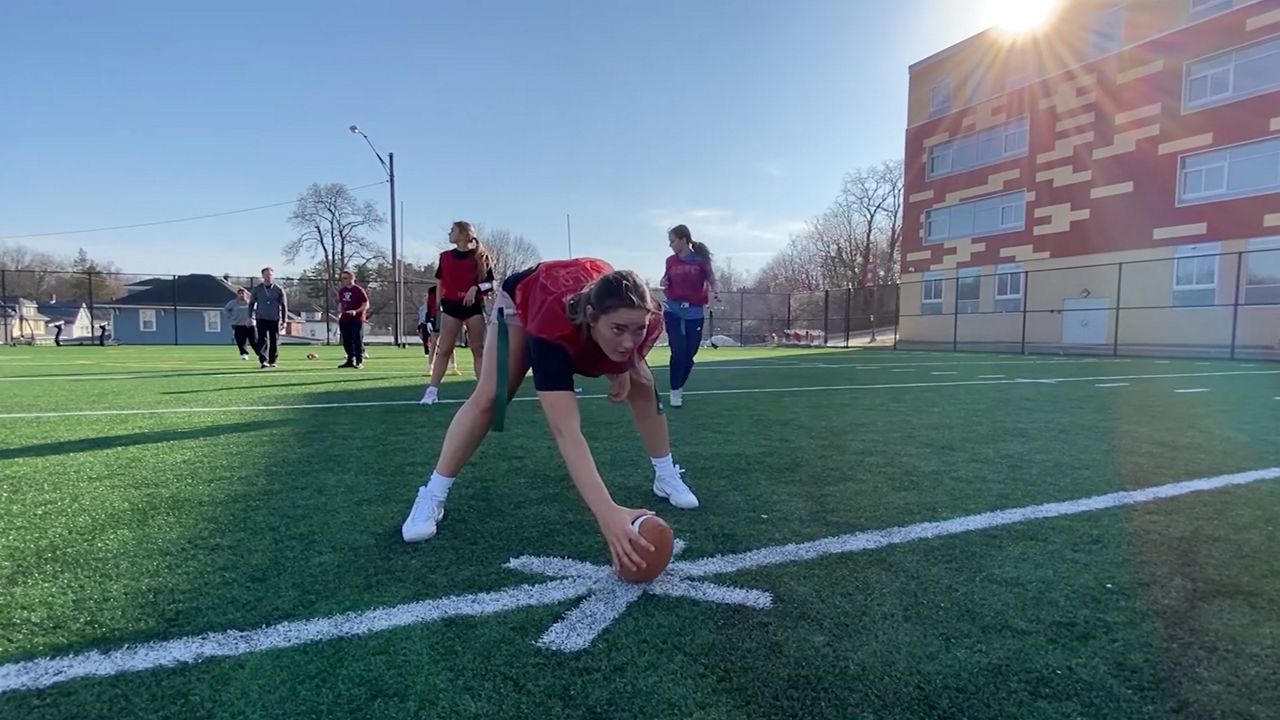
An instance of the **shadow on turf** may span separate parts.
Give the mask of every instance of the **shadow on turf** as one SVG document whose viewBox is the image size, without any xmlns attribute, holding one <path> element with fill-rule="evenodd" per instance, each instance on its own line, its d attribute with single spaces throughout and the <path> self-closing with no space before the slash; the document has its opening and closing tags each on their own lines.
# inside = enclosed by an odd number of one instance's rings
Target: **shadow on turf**
<svg viewBox="0 0 1280 720">
<path fill-rule="evenodd" d="M 58 456 L 67 454 L 89 452 L 196 439 L 214 438 L 262 429 L 262 422 L 253 421 L 201 427 L 149 432 L 142 432 L 29 445 L 17 448 L 0 450 L 0 461 L 8 460 Z"/>
</svg>

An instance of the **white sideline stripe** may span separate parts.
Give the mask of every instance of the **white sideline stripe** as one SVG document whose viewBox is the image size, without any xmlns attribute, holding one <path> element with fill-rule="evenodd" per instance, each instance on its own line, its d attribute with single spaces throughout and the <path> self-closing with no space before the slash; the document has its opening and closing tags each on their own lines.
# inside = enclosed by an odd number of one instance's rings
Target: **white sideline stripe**
<svg viewBox="0 0 1280 720">
<path fill-rule="evenodd" d="M 992 379 L 1005 378 L 1005 375 L 980 375 L 978 379 Z"/>
<path fill-rule="evenodd" d="M 687 582 L 687 578 L 703 577 L 795 562 L 1044 519 L 1145 503 L 1192 493 L 1280 478 L 1280 466 L 1242 473 L 1192 480 L 1059 502 L 1015 508 L 765 548 L 689 561 L 673 562 L 667 573 L 651 586 L 627 586 L 619 582 L 601 590 L 594 578 L 577 576 L 587 564 L 553 560 L 554 572 L 567 571 L 573 577 L 535 585 L 526 585 L 493 592 L 447 597 L 302 621 L 288 621 L 250 631 L 230 630 L 124 647 L 109 651 L 92 651 L 0 665 L 0 694 L 20 690 L 33 690 L 80 678 L 103 677 L 200 662 L 210 658 L 235 656 L 440 621 L 452 617 L 488 615 L 514 609 L 556 604 L 590 594 L 590 598 L 566 614 L 537 644 L 556 649 L 573 649 L 597 634 L 644 592 L 764 608 L 771 607 L 772 597 L 765 592 Z M 539 570 L 544 558 L 524 558 L 522 570 Z"/>
<path fill-rule="evenodd" d="M 933 382 L 841 385 L 770 388 L 747 388 L 685 391 L 685 395 L 729 395 L 759 393 L 800 392 L 827 392 L 841 390 L 870 390 L 1022 384 L 1054 384 L 1072 382 L 1123 380 L 1268 375 L 1280 375 L 1280 370 L 1258 370 L 1254 371 L 1230 371 L 1191 373 L 1172 373 L 1137 375 L 1066 377 L 1043 379 L 1013 379 L 967 380 Z M 12 419 L 190 413 L 233 412 L 412 405 L 418 405 L 418 400 L 395 400 L 389 401 L 347 402 L 281 405 L 101 410 L 0 414 L 0 419 Z M 602 394 L 580 395 L 579 399 L 601 399 L 608 396 Z M 439 400 L 437 404 L 460 404 L 466 401 L 462 399 Z M 512 402 L 536 401 L 536 396 L 518 396 Z"/>
<path fill-rule="evenodd" d="M 1073 500 L 996 511 L 949 519 L 831 537 L 815 541 L 778 546 L 696 560 L 671 563 L 673 574 L 685 577 L 705 577 L 774 565 L 804 561 L 835 554 L 857 552 L 924 539 L 933 538 L 1037 520 L 1145 503 L 1192 493 L 1280 478 L 1280 466 L 1247 472 L 1179 482 L 1131 491 L 1124 491 Z"/>
<path fill-rule="evenodd" d="M 455 617 L 488 615 L 514 609 L 554 604 L 586 595 L 590 588 L 590 581 L 570 579 L 516 587 L 494 592 L 447 597 L 302 621 L 289 621 L 251 631 L 232 630 L 123 647 L 107 652 L 93 651 L 56 658 L 44 658 L 0 666 L 0 694 L 16 690 L 32 690 L 79 678 L 100 677 L 200 662 L 209 658 L 234 656 L 371 633 Z"/>
<path fill-rule="evenodd" d="M 1104 388 L 1117 387 L 1124 387 L 1129 385 L 1129 383 L 1120 382 L 1122 383 L 1101 383 L 1096 385 L 1096 387 Z"/>
<path fill-rule="evenodd" d="M 957 375 L 959 372 L 951 371 L 934 371 L 929 374 L 937 376 L 942 375 Z"/>
<path fill-rule="evenodd" d="M 99 373 L 95 374 L 0 377 L 0 382 L 26 382 L 163 379 L 192 378 L 264 378 L 272 376 L 309 377 L 340 376 L 357 378 L 396 377 L 425 377 L 424 371 L 383 370 L 365 369 L 358 371 L 351 370 L 296 368 L 278 368 L 263 370 L 251 367 L 214 373 L 193 369 L 186 373 L 166 372 L 169 368 L 156 367 L 156 372 L 128 373 Z M 922 367 L 988 365 L 1044 365 L 1128 362 L 1128 359 L 1089 359 L 958 362 L 882 363 L 874 366 L 858 365 L 854 363 L 776 363 L 745 365 L 719 364 L 699 364 L 699 372 L 710 371 L 799 369 L 836 369 L 840 368 L 879 369 Z M 669 371 L 669 365 L 657 365 L 649 368 L 654 371 Z M 912 370 L 892 370 L 896 372 L 908 372 Z M 256 390 L 258 386 L 245 386 Z"/>
<path fill-rule="evenodd" d="M 1175 393 L 1196 393 L 1207 392 L 1210 390 L 1207 388 L 1194 388 L 1190 389 L 1179 389 L 1175 390 Z"/>
</svg>

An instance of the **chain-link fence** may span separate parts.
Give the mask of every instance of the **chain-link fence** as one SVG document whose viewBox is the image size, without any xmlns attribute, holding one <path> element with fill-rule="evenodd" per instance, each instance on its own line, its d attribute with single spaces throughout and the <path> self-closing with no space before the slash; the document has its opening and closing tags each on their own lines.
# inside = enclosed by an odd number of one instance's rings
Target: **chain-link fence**
<svg viewBox="0 0 1280 720">
<path fill-rule="evenodd" d="M 263 282 L 258 275 L 158 275 L 30 270 L 0 270 L 0 313 L 5 343 L 17 343 L 213 345 L 232 342 L 234 316 L 224 311 L 240 287 L 250 290 Z M 897 320 L 896 287 L 885 286 L 876 288 L 842 289 L 804 293 L 724 292 L 708 307 L 704 340 L 728 346 L 792 345 L 826 347 L 892 343 Z M 337 283 L 320 278 L 275 278 L 287 295 L 288 315 L 281 329 L 281 343 L 338 344 Z M 435 281 L 420 279 L 402 281 L 400 307 L 396 306 L 393 281 L 371 278 L 362 282 L 371 299 L 364 332 L 366 344 L 417 343 L 418 307 Z M 661 290 L 653 290 L 659 302 L 664 298 Z"/>
<path fill-rule="evenodd" d="M 1280 249 L 1263 249 L 1230 253 L 1184 252 L 1172 258 L 1034 270 L 1007 269 L 993 274 L 967 269 L 934 274 L 899 286 L 902 308 L 898 348 L 994 351 L 998 352 L 1280 359 Z"/>
</svg>

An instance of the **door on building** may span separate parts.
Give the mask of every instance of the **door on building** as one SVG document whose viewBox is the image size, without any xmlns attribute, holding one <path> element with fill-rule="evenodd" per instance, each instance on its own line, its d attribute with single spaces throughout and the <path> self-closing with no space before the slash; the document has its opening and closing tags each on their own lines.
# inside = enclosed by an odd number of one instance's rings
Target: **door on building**
<svg viewBox="0 0 1280 720">
<path fill-rule="evenodd" d="M 1074 298 L 1063 300 L 1062 343 L 1068 345 L 1102 345 L 1108 343 L 1109 307 L 1109 298 Z"/>
</svg>

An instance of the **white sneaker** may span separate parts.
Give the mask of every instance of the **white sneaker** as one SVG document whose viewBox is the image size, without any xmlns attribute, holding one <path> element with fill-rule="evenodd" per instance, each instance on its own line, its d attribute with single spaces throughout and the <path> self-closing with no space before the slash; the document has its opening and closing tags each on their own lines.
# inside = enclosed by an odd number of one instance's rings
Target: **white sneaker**
<svg viewBox="0 0 1280 720">
<path fill-rule="evenodd" d="M 444 509 L 443 502 L 431 496 L 425 487 L 420 487 L 417 496 L 409 514 L 402 526 L 402 537 L 405 543 L 413 543 L 427 540 L 435 536 L 438 524 L 444 515 Z"/>
<path fill-rule="evenodd" d="M 247 361 L 249 358 L 248 354 L 241 354 L 240 359 L 243 361 Z"/>
<path fill-rule="evenodd" d="M 429 386 L 421 399 L 419 404 L 424 406 L 435 405 L 438 401 L 438 388 L 434 386 Z"/>
<path fill-rule="evenodd" d="M 686 485 L 681 476 L 684 471 L 679 466 L 675 466 L 675 471 L 671 473 L 656 472 L 653 490 L 656 495 L 667 499 L 674 507 L 682 509 L 694 509 L 699 507 L 699 501 L 690 488 Z"/>
<path fill-rule="evenodd" d="M 678 408 L 683 406 L 683 390 L 670 390 L 670 406 Z"/>
</svg>

